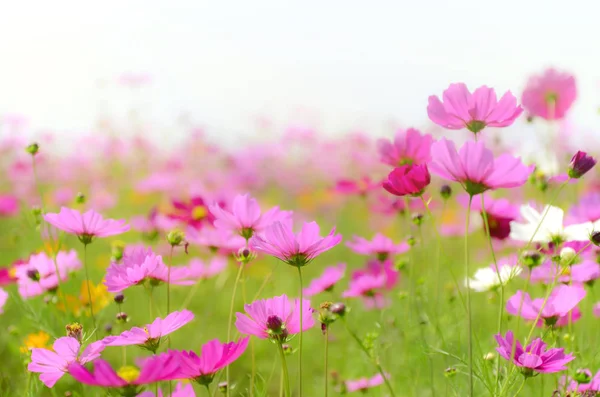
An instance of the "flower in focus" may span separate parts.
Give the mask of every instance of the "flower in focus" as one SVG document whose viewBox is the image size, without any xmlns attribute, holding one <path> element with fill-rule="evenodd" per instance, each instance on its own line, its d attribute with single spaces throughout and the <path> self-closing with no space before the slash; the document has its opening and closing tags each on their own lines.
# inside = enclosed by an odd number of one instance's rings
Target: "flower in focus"
<svg viewBox="0 0 600 397">
<path fill-rule="evenodd" d="M 497 271 L 494 264 L 488 267 L 478 269 L 475 274 L 473 279 L 468 280 L 470 288 L 478 292 L 482 292 L 489 291 L 498 287 L 501 285 L 505 285 L 511 280 L 522 272 L 522 268 L 518 266 L 513 266 L 509 264 L 498 264 L 498 271 Z"/>
<path fill-rule="evenodd" d="M 331 291 L 336 283 L 343 278 L 345 273 L 346 267 L 346 263 L 341 263 L 336 266 L 332 266 L 325 268 L 321 276 L 312 280 L 307 288 L 304 289 L 303 294 L 308 297 L 316 295 L 325 291 Z"/>
<path fill-rule="evenodd" d="M 354 380 L 349 380 L 345 381 L 345 388 L 347 392 L 351 392 L 360 391 L 366 393 L 368 389 L 378 386 L 384 383 L 384 379 L 381 374 L 377 374 L 371 378 L 361 378 Z M 386 374 L 386 378 L 390 376 Z"/>
<path fill-rule="evenodd" d="M 569 167 L 568 173 L 569 177 L 577 179 L 581 177 L 589 171 L 596 165 L 597 161 L 593 157 L 589 156 L 586 152 L 578 151 L 572 158 Z"/>
<path fill-rule="evenodd" d="M 496 349 L 501 356 L 512 363 L 516 366 L 521 368 L 522 373 L 526 376 L 532 376 L 534 372 L 545 373 L 552 373 L 559 372 L 566 369 L 566 364 L 576 358 L 571 354 L 565 356 L 563 348 L 556 348 L 546 349 L 547 345 L 539 338 L 535 339 L 524 349 L 518 340 L 515 344 L 513 333 L 509 330 L 504 338 L 500 333 L 494 337 L 499 345 Z M 513 355 L 513 342 L 516 347 Z"/>
<path fill-rule="evenodd" d="M 431 135 L 423 135 L 416 129 L 410 128 L 405 131 L 398 130 L 392 142 L 386 139 L 379 139 L 377 143 L 377 148 L 381 162 L 396 167 L 411 164 L 425 164 L 431 160 L 430 150 L 433 139 Z"/>
<path fill-rule="evenodd" d="M 426 164 L 416 165 L 404 165 L 397 168 L 390 172 L 387 178 L 383 183 L 384 189 L 390 193 L 397 196 L 404 196 L 409 195 L 414 196 L 418 196 L 422 195 L 425 189 L 430 183 L 431 179 L 429 171 Z"/>
<path fill-rule="evenodd" d="M 320 254 L 334 247 L 341 241 L 342 237 L 340 234 L 335 234 L 335 226 L 326 237 L 319 236 L 320 228 L 316 222 L 303 223 L 302 230 L 295 234 L 292 229 L 293 225 L 291 221 L 277 222 L 267 227 L 263 234 L 257 234 L 250 239 L 250 244 L 253 249 L 272 255 L 290 265 L 299 267 L 307 265 L 311 261 Z"/>
<path fill-rule="evenodd" d="M 373 255 L 382 261 L 386 260 L 391 254 L 400 254 L 408 251 L 410 248 L 409 243 L 403 242 L 396 244 L 389 238 L 378 232 L 371 241 L 361 237 L 353 236 L 353 239 L 345 244 L 356 253 L 364 255 Z"/>
<path fill-rule="evenodd" d="M 43 331 L 38 331 L 40 332 L 30 334 L 26 337 L 23 344 L 20 348 L 21 353 L 26 353 L 35 348 L 47 348 L 48 344 L 50 340 L 50 335 Z"/>
<path fill-rule="evenodd" d="M 436 96 L 430 96 L 427 110 L 429 118 L 435 123 L 445 128 L 454 130 L 465 128 L 474 133 L 478 133 L 486 127 L 503 127 L 510 126 L 523 110 L 517 103 L 516 97 L 507 91 L 498 102 L 494 89 L 484 86 L 478 88 L 471 94 L 464 83 L 451 84 L 443 93 L 443 102 Z M 432 154 L 433 159 L 436 156 Z"/>
<path fill-rule="evenodd" d="M 524 184 L 533 170 L 533 167 L 526 167 L 519 159 L 507 154 L 503 154 L 495 158 L 490 150 L 486 148 L 482 142 L 466 142 L 457 153 L 454 142 L 443 138 L 432 145 L 432 161 L 429 165 L 429 169 L 434 173 L 445 179 L 459 182 L 470 195 L 476 195 L 491 189 L 519 187 Z"/>
<path fill-rule="evenodd" d="M 188 310 L 170 312 L 164 319 L 160 318 L 156 318 L 152 323 L 147 325 L 142 328 L 138 327 L 134 327 L 116 336 L 109 336 L 103 339 L 103 343 L 107 346 L 120 346 L 137 345 L 155 353 L 161 342 L 161 338 L 179 329 L 194 319 L 194 314 Z"/>
<path fill-rule="evenodd" d="M 286 341 L 290 336 L 300 332 L 300 317 L 302 314 L 302 331 L 306 331 L 314 326 L 313 309 L 311 309 L 309 300 L 303 300 L 302 309 L 302 313 L 300 313 L 300 300 L 291 301 L 286 294 L 268 299 L 258 300 L 250 304 L 245 304 L 244 309 L 247 315 L 240 313 L 236 313 L 236 319 L 235 326 L 241 334 L 248 335 L 253 335 L 263 339 L 270 338 L 277 341 L 282 342 Z"/>
<path fill-rule="evenodd" d="M 554 69 L 548 69 L 541 75 L 535 75 L 530 78 L 524 91 L 521 100 L 524 107 L 531 115 L 543 118 L 549 120 L 562 119 L 565 115 L 577 97 L 577 92 L 575 79 L 572 75 L 560 72 Z"/>
<path fill-rule="evenodd" d="M 217 339 L 212 340 L 203 345 L 199 357 L 194 351 L 174 351 L 168 352 L 176 357 L 180 364 L 180 369 L 177 377 L 181 379 L 190 379 L 202 385 L 207 385 L 211 383 L 216 373 L 220 370 L 228 366 L 238 359 L 245 351 L 250 338 L 246 337 L 237 342 L 222 343 Z"/>
<path fill-rule="evenodd" d="M 280 211 L 279 207 L 275 207 L 262 214 L 260 208 L 256 199 L 252 198 L 247 194 L 243 195 L 237 195 L 233 200 L 231 212 L 223 209 L 217 204 L 212 205 L 208 208 L 215 218 L 214 225 L 216 229 L 230 230 L 240 235 L 248 240 L 255 232 L 260 232 L 268 226 L 276 221 L 281 221 L 289 219 L 292 215 L 292 211 Z"/>
<path fill-rule="evenodd" d="M 197 196 L 191 198 L 189 202 L 174 200 L 172 201 L 173 211 L 167 215 L 172 219 L 177 220 L 193 228 L 199 229 L 208 224 L 212 225 L 215 219 L 213 214 L 209 210 L 203 198 Z"/>
<path fill-rule="evenodd" d="M 47 387 L 52 388 L 55 384 L 68 370 L 68 366 L 74 362 L 85 364 L 94 360 L 99 357 L 104 348 L 103 342 L 95 342 L 86 347 L 84 351 L 80 354 L 81 344 L 76 338 L 68 336 L 59 338 L 53 343 L 53 351 L 45 348 L 33 348 L 31 351 L 31 361 L 28 365 L 27 369 L 31 372 L 41 373 L 40 379 Z"/>
<path fill-rule="evenodd" d="M 553 289 L 546 303 L 544 305 L 544 298 L 533 299 L 532 301 L 528 293 L 524 293 L 520 290 L 507 301 L 506 308 L 507 312 L 515 316 L 520 316 L 527 320 L 536 321 L 539 313 L 540 321 L 537 325 L 540 326 L 544 324 L 551 326 L 562 326 L 569 322 L 569 317 L 575 322 L 580 316 L 579 310 L 575 311 L 577 304 L 585 297 L 586 293 L 585 289 L 578 285 L 570 286 L 561 284 Z"/>
<path fill-rule="evenodd" d="M 94 237 L 106 237 L 120 234 L 129 230 L 129 226 L 125 224 L 125 220 L 104 219 L 101 215 L 93 210 L 89 210 L 82 214 L 77 210 L 61 207 L 60 213 L 48 213 L 43 216 L 45 221 L 59 229 L 71 234 L 75 234 L 84 244 L 88 244 L 92 241 Z"/>
<path fill-rule="evenodd" d="M 75 249 L 68 252 L 60 251 L 56 256 L 56 265 L 53 259 L 43 252 L 38 254 L 31 255 L 28 262 L 24 265 L 18 266 L 15 270 L 19 292 L 22 297 L 27 298 L 38 296 L 46 292 L 56 290 L 59 284 L 59 277 L 61 281 L 65 281 L 69 272 L 76 270 L 81 268 L 81 263 L 78 258 Z M 55 273 L 58 266 L 59 275 Z"/>
<path fill-rule="evenodd" d="M 526 223 L 519 223 L 515 221 L 510 222 L 510 238 L 514 240 L 521 241 L 539 243 L 559 243 L 573 241 L 588 241 L 594 226 L 591 222 L 566 226 L 563 225 L 564 211 L 560 208 L 548 205 L 540 212 L 528 204 L 521 207 L 521 215 Z"/>
</svg>

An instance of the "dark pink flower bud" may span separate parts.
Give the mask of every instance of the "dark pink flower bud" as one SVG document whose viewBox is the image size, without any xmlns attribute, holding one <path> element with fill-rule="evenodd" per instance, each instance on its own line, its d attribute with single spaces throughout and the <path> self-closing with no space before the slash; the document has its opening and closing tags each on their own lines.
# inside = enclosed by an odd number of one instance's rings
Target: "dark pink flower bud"
<svg viewBox="0 0 600 397">
<path fill-rule="evenodd" d="M 572 178 L 579 178 L 589 171 L 595 166 L 597 161 L 592 157 L 588 156 L 586 152 L 578 151 L 573 157 L 569 166 L 568 175 Z"/>
<path fill-rule="evenodd" d="M 405 165 L 395 169 L 388 175 L 388 179 L 383 182 L 383 188 L 395 196 L 403 196 L 408 195 L 417 196 L 421 195 L 430 182 L 430 174 L 426 165 L 420 164 L 422 165 Z"/>
</svg>

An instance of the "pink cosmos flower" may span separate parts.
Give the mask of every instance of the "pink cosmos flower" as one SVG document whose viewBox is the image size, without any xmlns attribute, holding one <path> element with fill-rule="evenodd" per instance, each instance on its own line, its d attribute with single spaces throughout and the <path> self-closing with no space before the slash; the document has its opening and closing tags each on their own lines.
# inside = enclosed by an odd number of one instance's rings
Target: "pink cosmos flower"
<svg viewBox="0 0 600 397">
<path fill-rule="evenodd" d="M 134 285 L 140 285 L 147 282 L 154 286 L 169 281 L 169 269 L 164 263 L 161 256 L 152 252 L 151 248 L 142 247 L 126 247 L 121 264 L 115 262 L 111 263 L 107 270 L 104 283 L 107 287 L 108 292 L 120 292 Z M 190 277 L 188 269 L 175 268 L 171 271 L 170 284 L 187 285 L 195 284 L 188 278 Z"/>
<path fill-rule="evenodd" d="M 187 384 L 177 383 L 170 397 L 196 397 L 192 384 Z M 156 396 L 153 392 L 149 391 L 142 392 L 142 393 L 137 395 L 137 397 L 163 397 L 163 396 L 167 397 L 167 395 L 163 393 L 161 389 L 158 389 L 158 393 Z"/>
<path fill-rule="evenodd" d="M 583 262 L 572 265 L 565 269 L 561 269 L 561 267 L 557 266 L 550 260 L 545 261 L 543 264 L 532 269 L 531 274 L 531 282 L 536 282 L 551 283 L 558 275 L 558 281 L 562 283 L 568 283 L 572 282 L 578 284 L 587 283 L 600 277 L 600 266 L 594 259 L 585 259 Z"/>
<path fill-rule="evenodd" d="M 194 319 L 194 314 L 188 310 L 182 311 L 176 311 L 169 314 L 164 319 L 156 318 L 152 323 L 147 325 L 142 328 L 138 327 L 134 327 L 116 336 L 109 336 L 103 339 L 103 343 L 107 346 L 120 346 L 137 345 L 155 353 L 161 342 L 161 338 L 179 329 Z"/>
<path fill-rule="evenodd" d="M 382 183 L 374 181 L 370 178 L 365 176 L 358 180 L 344 179 L 339 180 L 336 182 L 335 191 L 339 193 L 349 195 L 353 194 L 360 195 L 365 195 L 370 192 L 379 189 Z"/>
<path fill-rule="evenodd" d="M 178 223 L 176 220 L 172 219 L 167 216 L 160 213 L 154 208 L 149 213 L 147 216 L 135 216 L 131 218 L 130 222 L 132 227 L 136 230 L 145 233 L 149 233 L 161 231 L 168 231 L 172 230 L 176 227 Z"/>
<path fill-rule="evenodd" d="M 345 387 L 347 392 L 351 392 L 360 391 L 364 393 L 369 389 L 384 384 L 384 379 L 381 374 L 377 374 L 371 378 L 361 378 L 354 380 L 349 380 L 345 381 Z M 389 378 L 388 374 L 385 376 Z"/>
<path fill-rule="evenodd" d="M 466 128 L 475 134 L 487 127 L 505 127 L 511 125 L 523 110 L 517 103 L 516 97 L 507 91 L 498 102 L 494 89 L 484 86 L 478 88 L 471 94 L 464 83 L 451 84 L 443 93 L 443 102 L 436 96 L 430 96 L 427 110 L 429 118 L 435 123 L 445 128 L 454 130 Z M 432 154 L 433 158 L 437 157 Z"/>
<path fill-rule="evenodd" d="M 510 222 L 519 219 L 520 210 L 518 206 L 513 205 L 505 198 L 494 199 L 486 194 L 484 194 L 484 206 L 481 205 L 481 196 L 478 195 L 473 197 L 471 208 L 474 211 L 480 212 L 483 220 L 483 208 L 487 215 L 490 232 L 491 237 L 500 240 L 504 240 L 508 238 L 510 234 Z M 456 198 L 465 208 L 467 208 L 469 199 L 468 195 L 464 195 Z M 482 222 L 484 227 L 485 229 L 485 222 Z"/>
<path fill-rule="evenodd" d="M 84 351 L 80 355 L 81 344 L 76 338 L 68 336 L 59 338 L 53 343 L 53 351 L 43 348 L 33 348 L 31 351 L 31 361 L 28 365 L 28 371 L 33 372 L 40 373 L 40 379 L 47 387 L 52 388 L 55 384 L 68 370 L 69 365 L 73 363 L 85 364 L 94 360 L 99 357 L 105 346 L 102 342 L 98 341 L 88 345 Z"/>
<path fill-rule="evenodd" d="M 383 182 L 383 188 L 390 193 L 397 196 L 404 196 L 408 195 L 413 196 L 421 196 L 426 188 L 430 183 L 431 179 L 429 171 L 426 164 L 416 165 L 404 165 L 394 169 Z"/>
<path fill-rule="evenodd" d="M 289 336 L 296 334 L 300 332 L 300 317 L 302 314 L 302 331 L 306 331 L 314 326 L 315 322 L 313 318 L 313 309 L 311 309 L 309 300 L 303 300 L 302 307 L 302 313 L 300 313 L 300 303 L 299 298 L 292 302 L 285 294 L 283 295 L 263 300 L 258 300 L 250 304 L 245 304 L 244 309 L 247 315 L 240 313 L 236 313 L 236 321 L 235 326 L 241 334 L 248 335 L 253 335 L 262 339 L 271 338 L 282 342 L 287 340 Z"/>
<path fill-rule="evenodd" d="M 600 192 L 591 192 L 584 195 L 579 198 L 577 204 L 572 207 L 569 212 L 569 221 L 574 223 L 593 222 L 600 220 Z"/>
<path fill-rule="evenodd" d="M 432 145 L 432 161 L 429 165 L 430 170 L 434 173 L 445 179 L 459 182 L 470 195 L 480 194 L 489 189 L 508 188 L 518 187 L 524 184 L 533 170 L 534 166 L 526 167 L 519 159 L 507 154 L 494 158 L 493 153 L 480 142 L 466 142 L 457 153 L 454 142 L 443 138 Z"/>
<path fill-rule="evenodd" d="M 303 294 L 308 297 L 316 295 L 325 291 L 331 291 L 336 283 L 343 278 L 345 273 L 346 267 L 346 263 L 341 263 L 336 266 L 332 266 L 325 268 L 325 269 L 321 276 L 311 281 L 308 287 L 304 289 Z"/>
<path fill-rule="evenodd" d="M 430 150 L 433 139 L 431 135 L 423 135 L 416 129 L 410 128 L 404 132 L 401 130 L 397 131 L 393 142 L 386 139 L 381 139 L 377 141 L 377 149 L 379 153 L 381 162 L 396 167 L 409 164 L 423 164 L 429 162 L 431 158 L 430 154 Z"/>
<path fill-rule="evenodd" d="M 19 212 L 19 204 L 17 198 L 11 195 L 5 194 L 0 196 L 0 216 L 13 216 Z"/>
<path fill-rule="evenodd" d="M 67 280 L 68 273 L 81 268 L 81 263 L 78 258 L 75 249 L 67 252 L 61 250 L 56 256 L 56 266 L 53 259 L 43 252 L 31 256 L 27 264 L 16 267 L 15 272 L 19 293 L 23 298 L 28 298 L 40 295 L 48 291 L 55 290 L 59 284 L 59 275 L 61 281 Z M 55 274 L 57 266 L 60 274 Z"/>
<path fill-rule="evenodd" d="M 233 233 L 232 231 L 220 229 L 216 229 L 208 227 L 197 230 L 189 227 L 186 232 L 186 240 L 191 244 L 206 247 L 212 251 L 219 252 L 225 255 L 235 253 L 241 248 L 245 246 L 245 239 L 239 235 Z"/>
<path fill-rule="evenodd" d="M 386 286 L 387 280 L 384 274 L 375 275 L 371 274 L 362 274 L 352 278 L 347 290 L 343 292 L 342 296 L 345 298 L 362 298 L 366 309 L 380 309 L 389 305 L 389 301 L 385 296 L 383 292 Z"/>
<path fill-rule="evenodd" d="M 259 232 L 263 230 L 268 226 L 276 221 L 281 221 L 291 218 L 292 211 L 280 211 L 279 207 L 275 207 L 262 214 L 260 208 L 256 199 L 252 198 L 247 194 L 243 195 L 237 195 L 234 199 L 232 205 L 232 211 L 226 211 L 216 204 L 209 207 L 210 211 L 215 216 L 214 226 L 218 229 L 230 230 L 240 235 L 248 240 L 255 232 Z"/>
<path fill-rule="evenodd" d="M 120 389 L 130 395 L 137 395 L 137 390 L 139 387 L 157 382 L 177 379 L 179 364 L 177 359 L 171 355 L 157 355 L 142 361 L 140 369 L 128 366 L 122 368 L 117 372 L 113 370 L 109 363 L 101 359 L 93 360 L 94 371 L 90 371 L 79 362 L 73 362 L 68 367 L 68 372 L 72 376 L 79 382 L 88 385 L 109 388 Z"/>
<path fill-rule="evenodd" d="M 250 338 L 246 337 L 237 342 L 222 343 L 217 339 L 211 340 L 202 346 L 200 357 L 192 351 L 172 351 L 168 353 L 175 355 L 180 364 L 180 368 L 178 378 L 185 379 L 191 379 L 203 385 L 207 385 L 211 383 L 216 373 L 220 370 L 228 366 L 238 359 L 245 351 Z"/>
<path fill-rule="evenodd" d="M 510 361 L 516 366 L 521 368 L 522 373 L 526 376 L 532 376 L 534 372 L 545 373 L 550 373 L 559 372 L 566 369 L 566 364 L 576 358 L 571 354 L 565 356 L 563 348 L 553 348 L 546 350 L 546 344 L 539 338 L 534 340 L 524 349 L 519 341 L 515 343 L 513 333 L 508 331 L 505 338 L 501 334 L 497 334 L 495 338 L 499 345 L 497 349 L 498 353 L 505 359 Z M 513 355 L 511 356 L 514 342 L 516 347 Z"/>
<path fill-rule="evenodd" d="M 204 226 L 208 224 L 212 225 L 215 219 L 214 215 L 209 210 L 202 197 L 197 196 L 191 198 L 189 202 L 186 202 L 178 200 L 173 200 L 172 204 L 174 208 L 172 212 L 168 216 L 185 224 L 196 229 L 200 229 Z"/>
<path fill-rule="evenodd" d="M 4 289 L 0 288 L 0 314 L 4 313 L 3 309 L 8 299 L 8 294 Z"/>
<path fill-rule="evenodd" d="M 567 386 L 566 389 L 569 392 L 573 392 L 577 396 L 585 397 L 589 396 L 593 396 L 597 395 L 596 393 L 600 392 L 600 370 L 592 377 L 592 372 L 588 369 L 577 370 L 576 376 L 581 374 L 583 372 L 587 376 L 589 380 L 587 383 L 581 382 L 581 383 L 574 379 L 569 378 L 570 382 L 566 385 L 567 378 L 563 376 L 559 381 L 559 387 L 564 388 Z"/>
<path fill-rule="evenodd" d="M 531 115 L 543 118 L 549 120 L 562 119 L 565 115 L 577 97 L 577 90 L 574 76 L 567 73 L 563 73 L 553 69 L 548 69 L 541 75 L 535 75 L 530 78 L 522 95 L 522 103 L 525 108 Z"/>
<path fill-rule="evenodd" d="M 50 213 L 43 215 L 44 219 L 53 226 L 68 233 L 77 235 L 84 244 L 90 243 L 94 237 L 106 237 L 120 234 L 129 230 L 129 226 L 125 224 L 125 220 L 119 220 L 105 219 L 98 213 L 93 210 L 89 210 L 82 214 L 77 210 L 61 207 L 60 213 Z"/>
<path fill-rule="evenodd" d="M 507 301 L 506 308 L 507 312 L 513 315 L 522 317 L 527 320 L 536 320 L 541 310 L 540 320 L 537 326 L 548 325 L 557 325 L 558 320 L 568 321 L 569 313 L 574 310 L 579 302 L 585 297 L 586 293 L 585 289 L 578 285 L 571 286 L 565 285 L 558 285 L 551 293 L 546 303 L 542 309 L 544 298 L 533 299 L 532 301 L 528 293 L 524 293 L 520 290 Z M 571 316 L 575 321 L 578 313 L 572 312 Z M 521 310 L 519 314 L 519 307 Z"/>
<path fill-rule="evenodd" d="M 384 261 L 376 260 L 368 260 L 366 267 L 358 270 L 355 270 L 352 274 L 352 279 L 356 279 L 365 275 L 370 275 L 377 276 L 381 275 L 385 276 L 385 283 L 384 287 L 386 290 L 390 290 L 394 289 L 399 281 L 399 271 L 394 268 L 393 262 L 389 259 Z"/>
<path fill-rule="evenodd" d="M 383 262 L 386 259 L 392 254 L 400 254 L 408 251 L 410 247 L 407 242 L 403 242 L 396 244 L 389 238 L 378 232 L 371 241 L 361 237 L 353 236 L 353 240 L 346 243 L 346 245 L 356 253 L 364 255 L 374 255 Z"/>
<path fill-rule="evenodd" d="M 202 260 L 198 258 L 194 258 L 190 261 L 186 267 L 186 270 L 188 273 L 186 277 L 190 279 L 194 279 L 198 280 L 203 279 L 207 279 L 215 276 L 221 273 L 226 269 L 227 265 L 227 259 L 223 257 L 219 256 L 215 256 L 207 262 Z M 178 268 L 172 268 L 172 271 L 176 269 Z"/>
<path fill-rule="evenodd" d="M 257 234 L 250 239 L 250 244 L 253 249 L 275 256 L 284 262 L 290 265 L 299 267 L 304 266 L 322 253 L 336 246 L 342 239 L 341 235 L 335 233 L 335 226 L 327 236 L 323 237 L 319 236 L 320 228 L 316 222 L 312 222 L 304 223 L 300 232 L 294 234 L 292 221 L 288 221 L 280 222 L 278 221 L 266 228 L 263 234 Z"/>
</svg>

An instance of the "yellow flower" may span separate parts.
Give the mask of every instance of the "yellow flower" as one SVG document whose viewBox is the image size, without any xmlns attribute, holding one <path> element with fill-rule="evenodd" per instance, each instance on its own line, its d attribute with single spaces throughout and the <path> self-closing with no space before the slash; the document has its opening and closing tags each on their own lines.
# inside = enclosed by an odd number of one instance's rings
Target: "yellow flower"
<svg viewBox="0 0 600 397">
<path fill-rule="evenodd" d="M 90 309 L 89 311 L 90 301 L 88 291 L 87 282 L 83 280 L 79 296 L 66 295 L 64 298 L 60 296 L 57 304 L 57 308 L 62 311 L 65 311 L 64 304 L 63 302 L 66 301 L 67 309 L 78 317 L 82 314 L 88 316 L 92 315 Z M 91 297 L 93 304 L 94 312 L 97 313 L 110 303 L 110 296 L 105 285 L 101 283 L 96 286 L 90 281 L 90 287 Z"/>
<path fill-rule="evenodd" d="M 22 353 L 26 353 L 35 348 L 48 348 L 48 343 L 50 339 L 50 335 L 43 331 L 39 331 L 38 333 L 33 333 L 28 335 L 24 340 L 24 345 L 19 348 Z"/>
</svg>

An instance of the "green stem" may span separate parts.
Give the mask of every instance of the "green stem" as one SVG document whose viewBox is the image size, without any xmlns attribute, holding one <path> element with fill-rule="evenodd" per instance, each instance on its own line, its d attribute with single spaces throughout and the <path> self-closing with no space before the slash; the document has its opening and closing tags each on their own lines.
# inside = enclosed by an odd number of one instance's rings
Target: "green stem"
<svg viewBox="0 0 600 397">
<path fill-rule="evenodd" d="M 87 245 L 88 244 L 84 243 L 84 265 L 88 295 L 89 302 L 91 315 L 93 323 L 95 339 L 98 340 L 98 336 L 97 331 L 95 315 L 94 313 L 93 306 L 90 281 L 88 268 L 87 257 Z"/>
<path fill-rule="evenodd" d="M 174 247 L 172 244 L 171 246 L 169 258 L 168 268 L 167 287 L 167 316 L 170 312 L 170 287 L 172 260 Z M 169 348 L 170 346 L 170 338 L 169 340 Z"/>
<path fill-rule="evenodd" d="M 299 311 L 300 309 L 300 319 L 299 323 L 300 327 L 299 338 L 299 352 L 298 367 L 299 389 L 299 397 L 302 397 L 302 355 L 303 333 L 303 283 L 301 267 L 297 266 L 299 278 L 300 296 Z"/>
<path fill-rule="evenodd" d="M 239 268 L 236 277 L 233 288 L 230 306 L 229 318 L 228 322 L 227 341 L 231 341 L 231 335 L 233 314 L 237 289 L 244 267 L 245 262 L 240 262 Z M 229 365 L 226 368 L 226 384 L 227 382 L 226 396 L 229 397 L 230 395 L 230 374 Z"/>
<path fill-rule="evenodd" d="M 329 334 L 329 326 L 325 325 L 325 343 L 324 366 L 325 388 L 325 397 L 328 397 L 328 356 Z"/>
<path fill-rule="evenodd" d="M 210 389 L 208 384 L 204 384 L 205 387 L 207 391 L 207 395 L 210 396 L 211 396 L 211 394 Z"/>
<path fill-rule="evenodd" d="M 527 378 L 525 377 L 523 377 L 523 381 L 520 387 L 517 391 L 514 396 L 517 397 L 519 394 L 523 389 L 525 385 Z"/>
<path fill-rule="evenodd" d="M 473 372 L 473 357 L 472 334 L 472 325 L 471 302 L 470 274 L 469 263 L 469 259 L 468 240 L 470 225 L 470 216 L 473 196 L 470 194 L 466 217 L 465 234 L 465 267 L 467 290 L 467 311 L 468 331 L 468 335 L 469 379 L 469 395 L 473 397 L 474 393 Z"/>
<path fill-rule="evenodd" d="M 278 344 L 278 349 L 280 356 L 282 368 L 282 381 L 284 385 L 285 389 L 285 396 L 287 397 L 291 397 L 291 390 L 290 386 L 288 370 L 284 351 L 283 350 L 282 343 L 278 341 L 277 346 Z"/>
</svg>

